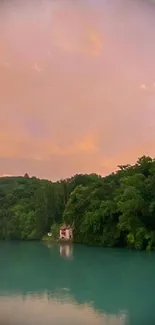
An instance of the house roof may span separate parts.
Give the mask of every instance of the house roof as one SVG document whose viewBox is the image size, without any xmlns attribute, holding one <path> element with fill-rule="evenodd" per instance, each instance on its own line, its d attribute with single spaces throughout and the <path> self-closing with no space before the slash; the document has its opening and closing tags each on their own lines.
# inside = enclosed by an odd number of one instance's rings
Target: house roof
<svg viewBox="0 0 155 325">
<path fill-rule="evenodd" d="M 71 228 L 71 226 L 69 225 L 63 224 L 60 228 L 60 230 L 63 230 Z"/>
</svg>

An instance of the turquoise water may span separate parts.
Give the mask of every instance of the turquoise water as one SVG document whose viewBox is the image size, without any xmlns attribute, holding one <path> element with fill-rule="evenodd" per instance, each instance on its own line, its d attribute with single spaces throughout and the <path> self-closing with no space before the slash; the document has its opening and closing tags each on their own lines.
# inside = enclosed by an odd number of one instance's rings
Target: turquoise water
<svg viewBox="0 0 155 325">
<path fill-rule="evenodd" d="M 150 253 L 129 251 L 121 249 L 109 249 L 95 248 L 78 245 L 72 247 L 68 246 L 51 245 L 35 242 L 0 242 L 0 249 L 0 324 L 7 325 L 21 324 L 26 325 L 82 325 L 86 324 L 93 325 L 134 325 L 155 324 L 155 310 L 154 306 L 155 280 L 154 272 L 155 268 L 155 253 Z"/>
</svg>

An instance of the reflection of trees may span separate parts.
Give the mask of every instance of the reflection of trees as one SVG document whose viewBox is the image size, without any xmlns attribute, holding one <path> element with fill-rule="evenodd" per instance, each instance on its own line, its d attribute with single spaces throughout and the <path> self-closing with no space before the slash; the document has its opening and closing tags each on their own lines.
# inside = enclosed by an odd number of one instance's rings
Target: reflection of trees
<svg viewBox="0 0 155 325">
<path fill-rule="evenodd" d="M 1 243 L 0 254 L 1 258 L 0 281 L 0 291 L 12 294 L 16 292 L 21 292 L 24 296 L 29 292 L 36 294 L 47 292 L 49 293 L 49 299 L 56 294 L 63 298 L 67 297 L 71 297 L 76 300 L 79 304 L 92 303 L 94 308 L 100 311 L 104 311 L 110 314 L 118 314 L 122 311 L 127 311 L 129 314 L 129 318 L 133 319 L 132 325 L 134 325 L 134 318 L 135 313 L 144 319 L 149 312 L 149 316 L 154 314 L 153 298 L 155 285 L 154 269 L 155 263 L 155 258 L 153 254 L 133 252 L 128 252 L 124 250 L 90 248 L 78 245 L 74 247 L 74 260 L 68 260 L 62 259 L 59 253 L 59 245 L 54 245 L 48 249 L 45 245 L 33 242 L 27 243 L 18 242 L 16 243 Z"/>
</svg>

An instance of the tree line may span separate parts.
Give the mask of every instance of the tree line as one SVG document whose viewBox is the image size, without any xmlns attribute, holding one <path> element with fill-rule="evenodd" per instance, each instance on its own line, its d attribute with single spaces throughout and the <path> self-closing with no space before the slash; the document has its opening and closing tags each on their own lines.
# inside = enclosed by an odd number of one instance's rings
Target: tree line
<svg viewBox="0 0 155 325">
<path fill-rule="evenodd" d="M 136 165 L 130 165 L 118 166 L 118 171 L 104 177 L 94 174 L 79 174 L 67 179 L 62 180 L 55 182 L 51 182 L 47 180 L 41 180 L 34 177 L 29 178 L 27 174 L 23 177 L 6 177 L 0 178 L 0 239 L 4 240 L 9 239 L 35 240 L 40 239 L 56 224 L 58 225 L 64 222 L 74 225 L 74 238 L 75 242 L 95 245 L 121 247 L 132 247 L 138 249 L 142 249 L 151 250 L 155 248 L 155 160 L 150 157 L 144 156 L 137 160 Z"/>
</svg>

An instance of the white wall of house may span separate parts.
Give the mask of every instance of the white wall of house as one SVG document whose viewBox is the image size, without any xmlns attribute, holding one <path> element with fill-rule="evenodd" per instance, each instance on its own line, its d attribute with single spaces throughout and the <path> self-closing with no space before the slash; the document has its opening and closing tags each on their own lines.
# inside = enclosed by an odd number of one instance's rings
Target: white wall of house
<svg viewBox="0 0 155 325">
<path fill-rule="evenodd" d="M 62 230 L 60 230 L 59 236 L 60 238 L 64 238 L 64 236 L 62 232 Z"/>
<path fill-rule="evenodd" d="M 70 229 L 66 229 L 66 239 L 70 239 Z"/>
<path fill-rule="evenodd" d="M 65 230 L 65 235 L 63 234 L 63 230 L 60 230 L 60 239 L 64 238 L 65 239 L 72 239 L 73 237 L 73 233 L 71 228 L 69 228 Z"/>
</svg>

